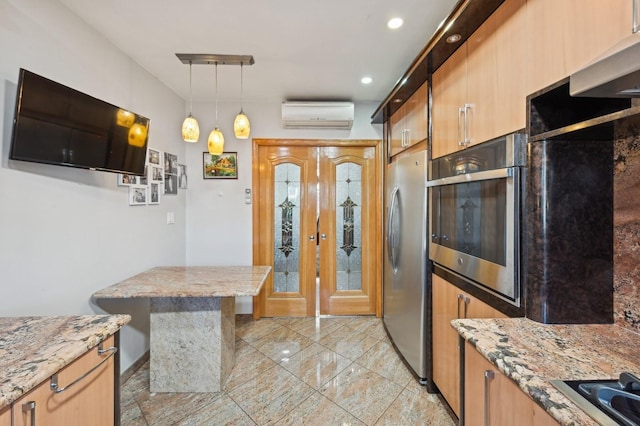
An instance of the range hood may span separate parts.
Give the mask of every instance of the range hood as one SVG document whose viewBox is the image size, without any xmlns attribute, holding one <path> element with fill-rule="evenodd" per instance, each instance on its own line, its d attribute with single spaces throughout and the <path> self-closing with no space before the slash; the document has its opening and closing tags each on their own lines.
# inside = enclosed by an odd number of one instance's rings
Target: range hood
<svg viewBox="0 0 640 426">
<path fill-rule="evenodd" d="M 640 33 L 634 33 L 617 44 L 598 59 L 576 72 L 570 76 L 570 96 L 591 97 L 624 98 L 640 97 Z"/>
</svg>

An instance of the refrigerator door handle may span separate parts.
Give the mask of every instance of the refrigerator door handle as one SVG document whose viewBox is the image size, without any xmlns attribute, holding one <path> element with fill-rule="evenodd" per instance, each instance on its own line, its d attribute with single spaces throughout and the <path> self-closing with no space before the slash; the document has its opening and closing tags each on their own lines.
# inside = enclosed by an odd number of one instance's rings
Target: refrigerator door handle
<svg viewBox="0 0 640 426">
<path fill-rule="evenodd" d="M 387 250 L 388 258 L 392 267 L 395 273 L 397 271 L 397 267 L 395 259 L 395 252 L 394 248 L 395 236 L 393 232 L 393 222 L 395 218 L 395 208 L 397 201 L 399 188 L 394 186 L 391 196 L 391 201 L 387 226 Z"/>
</svg>

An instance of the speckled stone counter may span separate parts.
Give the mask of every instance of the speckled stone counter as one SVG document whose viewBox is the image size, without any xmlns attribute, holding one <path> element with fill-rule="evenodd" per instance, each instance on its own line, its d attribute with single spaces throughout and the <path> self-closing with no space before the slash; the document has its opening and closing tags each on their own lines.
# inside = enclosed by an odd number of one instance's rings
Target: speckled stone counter
<svg viewBox="0 0 640 426">
<path fill-rule="evenodd" d="M 503 319 L 468 319 L 452 321 L 452 325 L 463 338 L 475 346 L 477 350 L 503 373 L 517 383 L 522 390 L 541 406 L 562 425 L 598 425 L 595 421 L 570 401 L 551 384 L 550 380 L 606 379 L 617 378 L 621 372 L 628 371 L 636 373 L 640 372 L 640 335 L 616 325 L 546 325 L 523 318 Z"/>
<path fill-rule="evenodd" d="M 85 315 L 80 316 L 14 317 L 0 317 L 0 409 L 7 406 L 91 349 L 131 321 L 130 315 Z"/>
<path fill-rule="evenodd" d="M 150 392 L 217 392 L 222 390 L 234 364 L 235 342 L 235 296 L 257 296 L 271 270 L 270 266 L 251 266 L 217 267 L 194 266 L 190 267 L 156 267 L 94 293 L 93 299 L 150 298 Z"/>
</svg>

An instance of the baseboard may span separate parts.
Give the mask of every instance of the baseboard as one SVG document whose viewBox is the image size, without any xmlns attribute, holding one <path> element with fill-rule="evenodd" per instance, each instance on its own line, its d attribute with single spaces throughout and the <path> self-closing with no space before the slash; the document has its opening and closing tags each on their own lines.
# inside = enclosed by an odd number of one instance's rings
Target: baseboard
<svg viewBox="0 0 640 426">
<path fill-rule="evenodd" d="M 148 350 L 129 367 L 121 373 L 120 378 L 120 383 L 123 384 L 139 369 L 147 362 L 149 361 L 150 357 L 150 351 Z"/>
</svg>

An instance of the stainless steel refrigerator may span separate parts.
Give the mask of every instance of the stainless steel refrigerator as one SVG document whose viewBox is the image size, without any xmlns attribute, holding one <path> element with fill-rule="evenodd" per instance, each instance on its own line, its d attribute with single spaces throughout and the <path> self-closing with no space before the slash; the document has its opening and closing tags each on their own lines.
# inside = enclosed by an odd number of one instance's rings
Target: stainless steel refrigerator
<svg viewBox="0 0 640 426">
<path fill-rule="evenodd" d="M 427 173 L 427 150 L 396 158 L 388 165 L 385 196 L 385 254 L 383 296 L 383 321 L 388 334 L 397 350 L 417 376 L 421 383 L 427 385 L 427 390 L 432 391 L 433 385 L 431 379 L 431 343 L 430 294 L 428 290 L 431 281 L 427 266 L 427 194 L 425 184 Z"/>
</svg>

